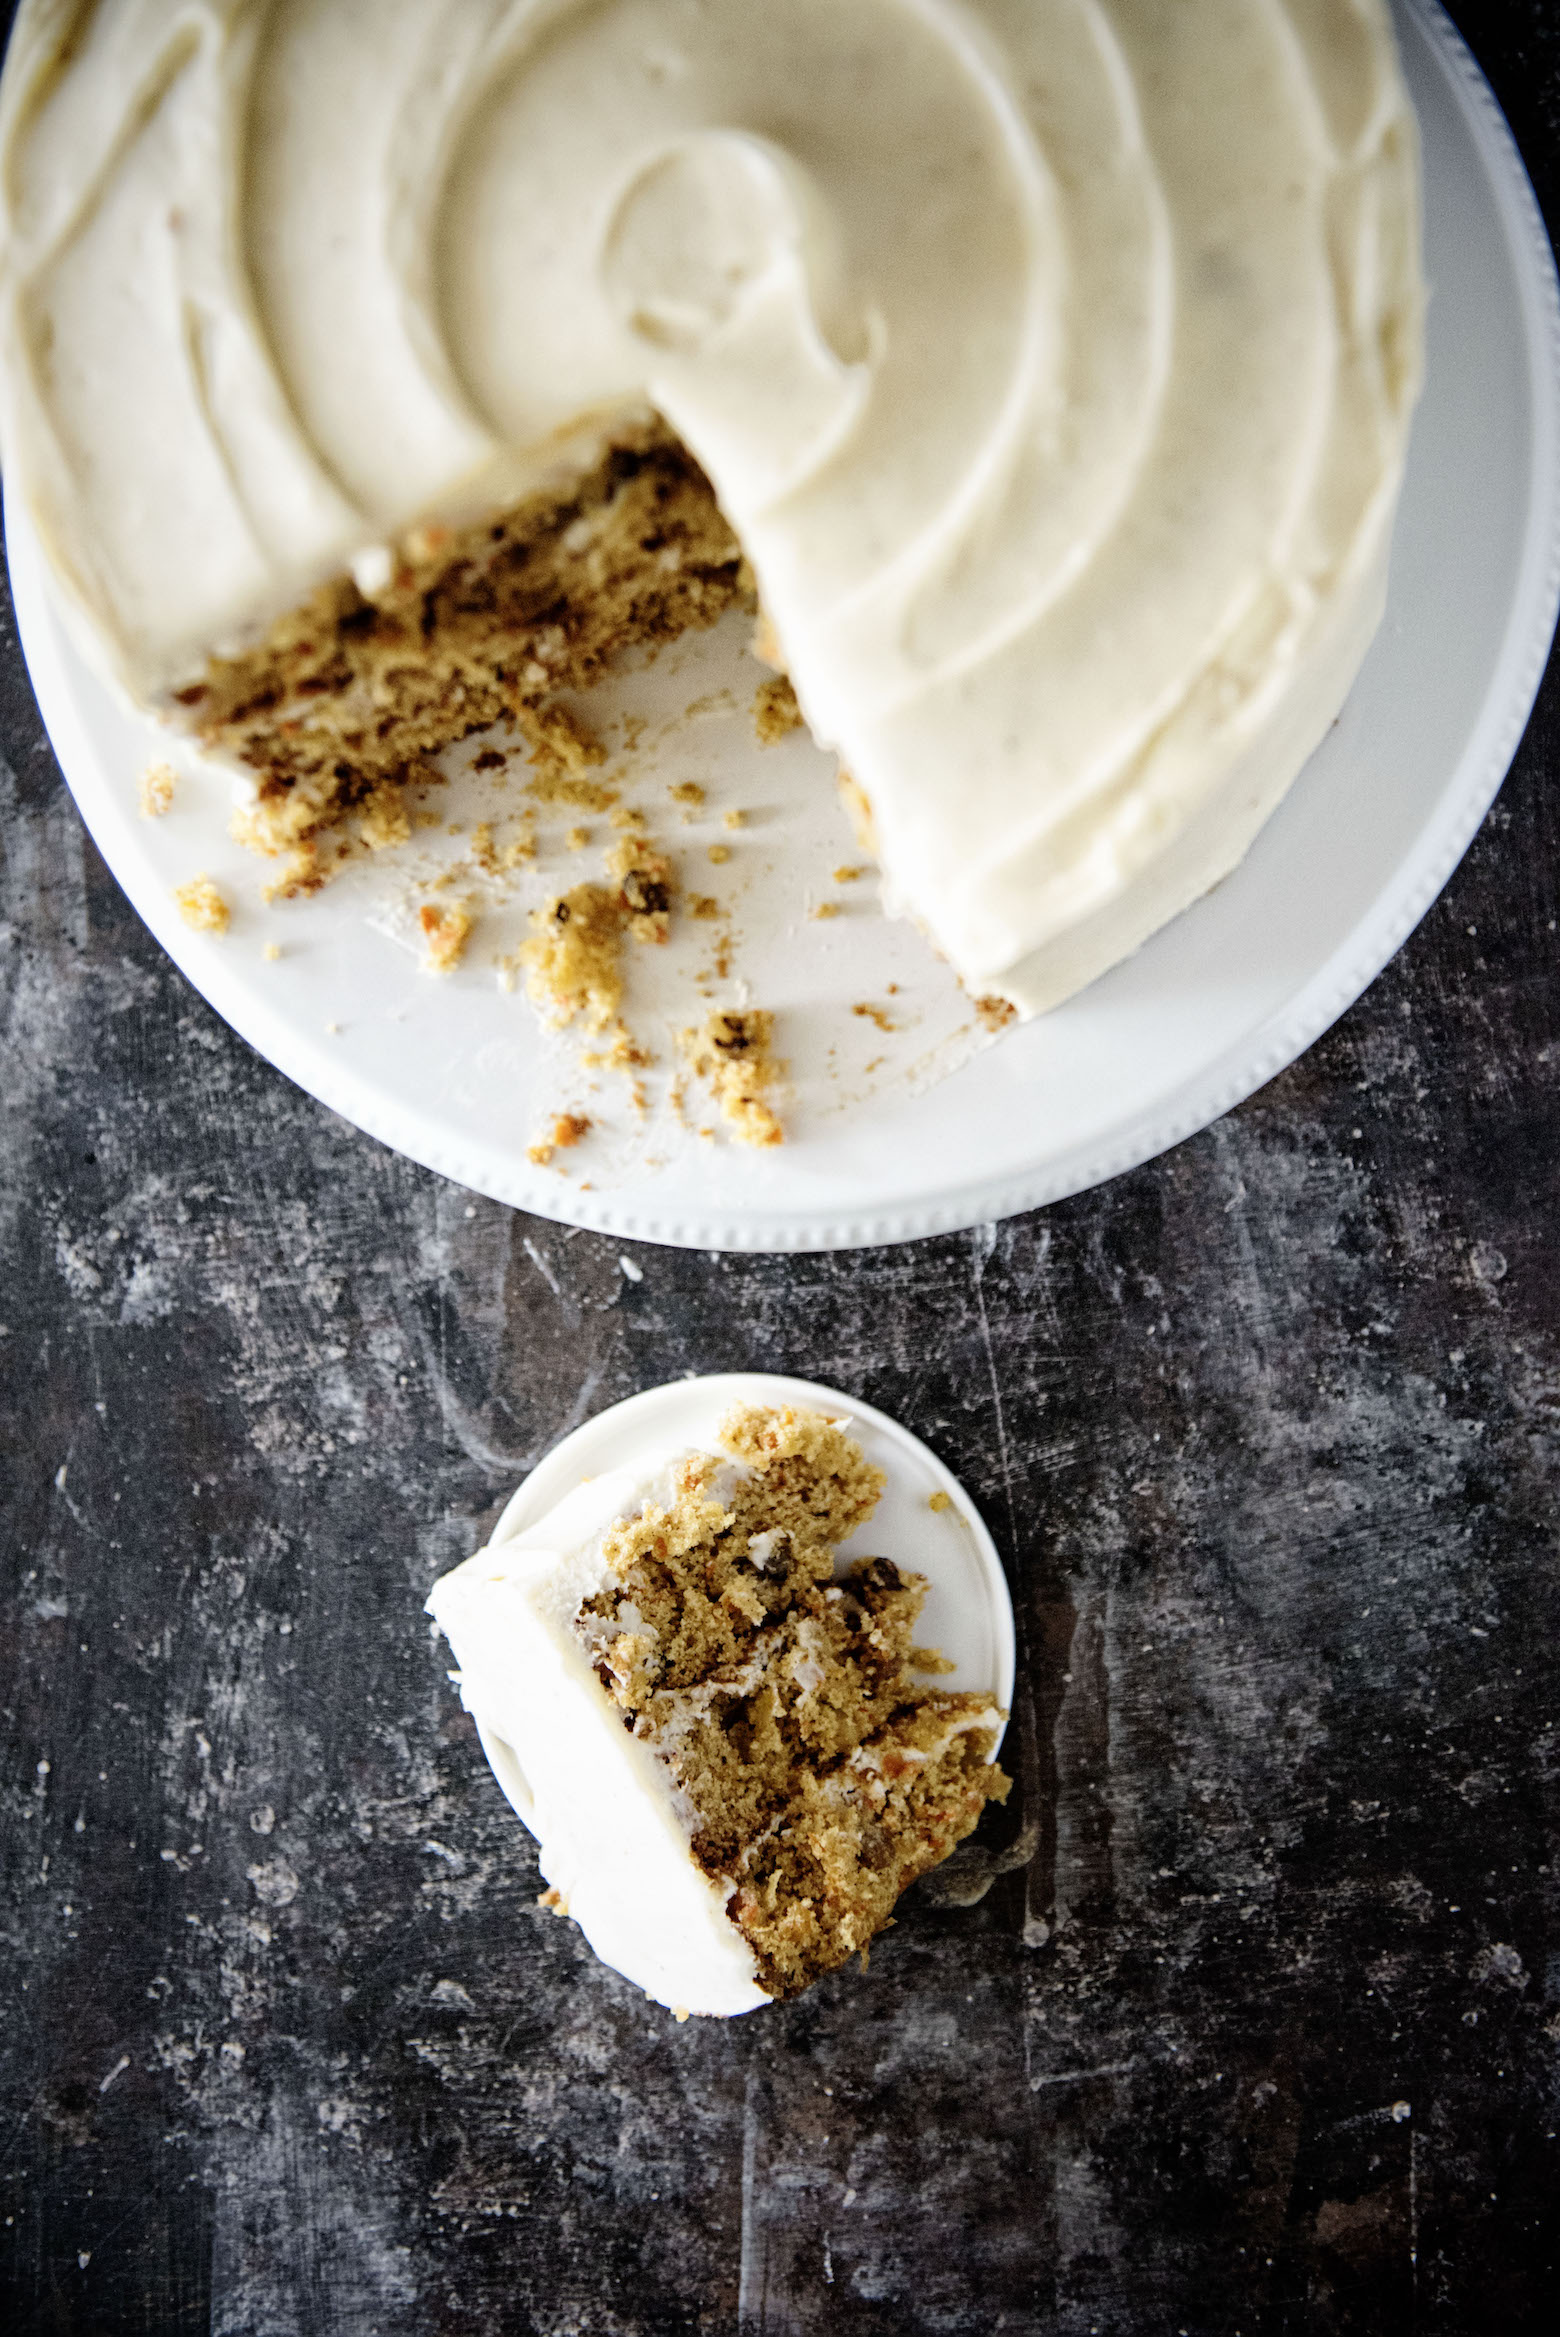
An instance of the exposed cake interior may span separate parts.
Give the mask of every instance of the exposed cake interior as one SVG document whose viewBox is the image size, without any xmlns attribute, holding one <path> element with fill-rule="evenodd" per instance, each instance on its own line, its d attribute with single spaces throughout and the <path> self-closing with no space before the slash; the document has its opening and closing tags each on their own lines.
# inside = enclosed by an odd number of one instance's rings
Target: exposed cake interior
<svg viewBox="0 0 1560 2337">
<path fill-rule="evenodd" d="M 506 719 L 520 729 L 530 747 L 537 791 L 598 808 L 609 797 L 589 773 L 602 754 L 559 698 L 590 686 L 624 650 L 714 624 L 733 604 L 755 605 L 744 559 L 703 472 L 675 436 L 656 420 L 632 420 L 569 487 L 549 490 L 464 528 L 413 528 L 384 560 L 384 574 L 343 575 L 323 586 L 239 655 L 212 657 L 203 676 L 178 694 L 178 712 L 203 745 L 252 774 L 258 792 L 239 830 L 258 851 L 286 857 L 281 889 L 306 889 L 320 880 L 316 839 L 354 810 L 364 813 L 369 842 L 393 842 L 406 832 L 401 790 L 430 776 L 429 758 L 475 731 Z"/>
<path fill-rule="evenodd" d="M 988 1800 L 1005 1798 L 1010 1781 L 990 1761 L 1000 1717 L 989 1698 L 930 1686 L 942 1658 L 912 1643 L 927 1584 L 879 1556 L 835 1579 L 836 1549 L 871 1518 L 883 1481 L 842 1426 L 811 1411 L 741 1407 L 726 1416 L 719 1441 L 741 1469 L 692 1453 L 676 1467 L 671 1495 L 611 1529 L 603 1546 L 610 1584 L 583 1604 L 574 1623 L 626 1724 L 664 1760 L 686 1811 L 694 1862 L 714 1881 L 731 1885 L 728 1913 L 751 1947 L 763 1989 L 783 1999 L 844 1962 L 888 1923 L 899 1894 L 971 1832 Z"/>
</svg>

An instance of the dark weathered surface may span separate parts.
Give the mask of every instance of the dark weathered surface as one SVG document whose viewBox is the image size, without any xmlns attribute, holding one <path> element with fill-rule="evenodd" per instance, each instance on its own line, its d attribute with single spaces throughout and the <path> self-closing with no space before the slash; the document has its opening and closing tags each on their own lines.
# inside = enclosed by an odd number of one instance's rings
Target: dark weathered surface
<svg viewBox="0 0 1560 2337">
<path fill-rule="evenodd" d="M 508 2337 L 509 2332 L 1026 2333 L 1550 2329 L 1558 2286 L 1555 1630 L 1560 1623 L 1560 1275 L 1554 1233 L 1560 1105 L 1556 676 L 1494 818 L 1443 903 L 1362 1005 L 1296 1069 L 1210 1134 L 1098 1194 L 994 1230 L 874 1255 L 777 1261 L 636 1252 L 470 1202 L 304 1100 L 232 1038 L 159 955 L 93 854 L 61 789 L 9 633 L 0 660 L 4 803 L 4 1584 L 0 1644 L 5 2016 L 0 2031 L 0 2319 L 18 2333 Z M 783 2012 L 677 2029 L 534 1909 L 535 1863 L 482 1766 L 418 1610 L 432 1576 L 469 1549 L 524 1466 L 589 1410 L 678 1371 L 768 1366 L 835 1380 L 904 1417 L 976 1488 L 1010 1563 L 1028 1656 L 1015 1743 L 1036 1847 L 971 1908 L 914 1906 L 872 1963 Z M 1542 0 L 1468 20 L 1540 168 L 1556 155 L 1560 28 Z"/>
</svg>

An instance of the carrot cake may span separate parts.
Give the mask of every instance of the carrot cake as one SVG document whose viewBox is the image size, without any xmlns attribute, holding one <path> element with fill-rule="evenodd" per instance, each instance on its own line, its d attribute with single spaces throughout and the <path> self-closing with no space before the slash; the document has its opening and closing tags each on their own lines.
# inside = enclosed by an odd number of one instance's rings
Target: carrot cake
<svg viewBox="0 0 1560 2337">
<path fill-rule="evenodd" d="M 576 1920 L 598 1956 L 677 2013 L 733 2015 L 794 1995 L 868 1946 L 909 1884 L 944 1859 L 1009 1785 L 993 1758 L 1006 1716 L 988 1696 L 937 1689 L 940 1656 L 912 1642 L 926 1584 L 880 1556 L 836 1572 L 837 1548 L 870 1520 L 884 1482 L 841 1423 L 795 1407 L 734 1406 L 720 1425 L 719 1451 L 686 1450 L 646 1477 L 617 1472 L 583 1483 L 534 1528 L 484 1549 L 436 1584 L 427 1606 L 455 1651 L 460 1689 L 507 1794 L 538 1840 L 547 1903 Z"/>
<path fill-rule="evenodd" d="M 359 812 L 394 835 L 400 790 L 449 742 L 505 721 L 568 773 L 591 755 L 566 700 L 622 649 L 749 607 L 816 740 L 839 755 L 893 904 L 919 922 L 974 994 L 1040 1012 L 1099 975 L 1234 866 L 1338 713 L 1377 626 L 1422 352 L 1418 139 L 1383 0 L 623 0 L 21 0 L 0 89 L 0 450 L 82 642 L 134 699 L 180 725 L 235 775 L 245 832 L 294 887 L 317 881 L 316 838 Z"/>
</svg>

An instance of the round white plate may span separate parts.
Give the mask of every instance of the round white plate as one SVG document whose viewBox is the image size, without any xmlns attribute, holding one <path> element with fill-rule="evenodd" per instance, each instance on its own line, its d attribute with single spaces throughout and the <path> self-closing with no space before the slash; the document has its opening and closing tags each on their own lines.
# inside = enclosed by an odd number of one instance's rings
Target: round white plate
<svg viewBox="0 0 1560 2337">
<path fill-rule="evenodd" d="M 879 1554 L 928 1579 L 928 1592 L 917 1626 L 918 1643 L 938 1647 L 954 1667 L 937 1681 L 939 1688 L 988 1695 L 1011 1711 L 1015 1662 L 1014 1620 L 1005 1577 L 989 1532 L 959 1481 L 924 1444 L 891 1418 L 838 1390 L 781 1375 L 736 1373 L 690 1378 L 654 1387 L 607 1409 L 565 1437 L 527 1476 L 499 1518 L 488 1547 L 498 1547 L 539 1523 L 583 1482 L 611 1471 L 655 1473 L 682 1449 L 718 1449 L 719 1423 L 732 1404 L 800 1405 L 845 1421 L 869 1461 L 884 1471 L 885 1487 L 867 1527 L 840 1547 L 841 1564 Z M 510 1743 L 473 1712 L 484 1755 L 502 1792 L 523 1824 L 535 1833 L 535 1809 L 527 1778 Z M 999 1730 L 989 1757 L 995 1762 L 1004 1732 Z"/>
<path fill-rule="evenodd" d="M 1464 852 L 1509 765 L 1537 692 L 1560 598 L 1560 315 L 1553 261 L 1532 190 L 1490 90 L 1435 0 L 1399 0 L 1398 21 L 1425 147 L 1430 361 L 1397 531 L 1388 617 L 1340 721 L 1238 872 L 1115 971 L 1057 1012 L 1014 1032 L 915 1093 L 907 1060 L 890 1077 L 864 1055 L 851 1100 L 803 1116 L 792 1143 L 768 1152 L 694 1141 L 570 1155 L 541 1170 L 526 1155 L 559 1069 L 525 1010 L 474 954 L 445 982 L 425 977 L 388 916 L 347 879 L 281 913 L 245 908 L 221 939 L 187 931 L 172 902 L 173 884 L 205 868 L 236 897 L 254 899 L 255 865 L 225 840 L 225 806 L 215 785 L 187 781 L 169 818 L 139 820 L 134 780 L 158 741 L 99 685 L 62 630 L 23 514 L 7 512 L 20 633 L 48 730 L 89 829 L 140 914 L 217 1011 L 283 1072 L 365 1130 L 452 1179 L 514 1205 L 624 1237 L 734 1250 L 842 1247 L 901 1240 L 993 1218 L 1066 1196 L 1142 1162 L 1206 1125 L 1287 1066 L 1356 998 L 1419 921 Z M 758 1000 L 802 1030 L 816 1007 L 802 986 L 833 928 L 809 923 L 779 934 L 778 964 L 797 967 L 797 994 L 765 987 Z M 962 1050 L 929 976 L 914 1013 L 944 1062 Z M 808 784 L 809 743 L 796 739 L 754 784 Z M 917 945 L 904 929 L 875 945 L 883 968 L 913 961 Z M 280 960 L 261 958 L 270 936 L 283 939 Z"/>
</svg>

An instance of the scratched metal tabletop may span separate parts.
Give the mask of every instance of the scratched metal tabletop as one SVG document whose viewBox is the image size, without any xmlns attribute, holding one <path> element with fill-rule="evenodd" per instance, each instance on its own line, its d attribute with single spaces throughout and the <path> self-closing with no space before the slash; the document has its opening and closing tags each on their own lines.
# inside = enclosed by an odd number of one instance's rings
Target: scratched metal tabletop
<svg viewBox="0 0 1560 2337">
<path fill-rule="evenodd" d="M 1560 2285 L 1560 1947 L 1555 1880 L 1560 1560 L 1560 902 L 1560 667 L 1490 820 L 1441 904 L 1359 1006 L 1295 1068 L 1206 1135 L 1110 1186 L 1026 1219 L 901 1249 L 781 1260 L 634 1250 L 478 1202 L 355 1134 L 252 1056 L 159 955 L 86 840 L 41 731 L 8 615 L 0 644 L 3 815 L 0 1422 L 0 2326 L 85 2337 L 448 2337 L 1015 2333 L 1550 2331 Z M 959 1894 L 913 1893 L 871 1965 L 740 2023 L 673 2025 L 536 1907 L 535 1857 L 487 1774 L 419 1609 L 430 1581 L 473 1548 L 525 1468 L 591 1410 L 675 1374 L 743 1365 L 833 1381 L 906 1420 L 976 1491 L 1010 1568 L 1024 1654 L 1010 1752 L 1020 1786 Z M 1560 15 L 1547 0 L 1458 10 L 1559 217 Z"/>
</svg>

